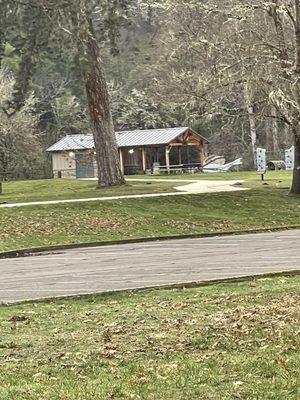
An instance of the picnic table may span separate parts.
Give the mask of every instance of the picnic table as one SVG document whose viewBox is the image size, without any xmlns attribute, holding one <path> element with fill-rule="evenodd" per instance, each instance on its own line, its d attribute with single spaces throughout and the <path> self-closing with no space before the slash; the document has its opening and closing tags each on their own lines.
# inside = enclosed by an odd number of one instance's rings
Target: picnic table
<svg viewBox="0 0 300 400">
<path fill-rule="evenodd" d="M 159 165 L 155 167 L 153 171 L 155 174 L 155 170 L 158 174 L 164 173 L 171 174 L 182 174 L 183 172 L 183 165 L 169 165 L 171 166 L 163 165 Z"/>
</svg>

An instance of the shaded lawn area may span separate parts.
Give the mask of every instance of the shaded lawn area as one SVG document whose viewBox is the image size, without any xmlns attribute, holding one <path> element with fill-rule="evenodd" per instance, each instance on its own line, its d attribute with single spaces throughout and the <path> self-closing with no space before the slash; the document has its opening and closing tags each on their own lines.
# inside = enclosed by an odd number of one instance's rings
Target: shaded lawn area
<svg viewBox="0 0 300 400">
<path fill-rule="evenodd" d="M 0 309 L 0 367 L 0 399 L 11 400 L 29 399 L 34 400 L 91 400 L 98 399 L 171 400 L 272 399 L 299 400 L 300 358 L 299 310 L 300 304 L 300 276 L 285 278 L 263 279 L 247 283 L 231 284 L 184 290 L 171 290 L 105 295 L 86 300 L 68 301 L 49 304 L 23 305 Z"/>
<path fill-rule="evenodd" d="M 115 187 L 107 189 L 96 190 L 97 181 L 67 179 L 40 180 L 3 182 L 3 193 L 0 197 L 0 203 L 6 202 L 10 203 L 17 202 L 46 201 L 51 200 L 76 199 L 87 198 L 95 198 L 100 197 L 151 193 L 170 192 L 175 192 L 174 183 L 168 182 L 137 182 L 131 181 L 120 187 Z"/>
<path fill-rule="evenodd" d="M 300 197 L 287 196 L 288 190 L 283 187 L 275 188 L 275 181 L 269 181 L 269 186 L 262 186 L 260 182 L 256 184 L 256 188 L 248 191 L 154 198 L 121 200 L 97 203 L 65 204 L 53 206 L 42 206 L 8 209 L 0 209 L 0 251 L 45 245 L 116 240 L 121 239 L 202 233 L 213 233 L 262 228 L 274 228 L 300 224 Z"/>
</svg>

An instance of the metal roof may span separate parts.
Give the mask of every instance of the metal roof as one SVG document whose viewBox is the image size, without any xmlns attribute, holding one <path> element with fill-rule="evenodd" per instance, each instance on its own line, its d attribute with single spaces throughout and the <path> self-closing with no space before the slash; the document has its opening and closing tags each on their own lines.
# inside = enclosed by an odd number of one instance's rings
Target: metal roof
<svg viewBox="0 0 300 400">
<path fill-rule="evenodd" d="M 167 145 L 173 141 L 189 129 L 188 127 L 181 127 L 179 128 L 153 129 L 143 130 L 139 130 L 116 132 L 116 136 L 118 147 L 133 147 L 157 145 Z M 53 152 L 71 150 L 94 149 L 94 141 L 92 135 L 85 135 L 79 134 L 77 135 L 69 135 L 62 139 L 52 146 L 47 149 L 48 152 Z M 197 135 L 207 142 L 207 140 L 200 135 L 198 133 Z"/>
<path fill-rule="evenodd" d="M 92 135 L 87 135 L 79 134 L 77 135 L 69 135 L 63 138 L 53 145 L 47 149 L 47 152 L 68 151 L 66 150 L 76 150 L 93 149 L 94 147 L 94 140 Z"/>
<path fill-rule="evenodd" d="M 139 130 L 119 132 L 116 133 L 117 140 L 119 147 L 129 147 L 153 145 L 159 145 L 168 144 L 174 140 L 179 136 L 189 129 L 188 127 L 183 127 L 179 128 L 155 129 L 143 130 Z"/>
</svg>

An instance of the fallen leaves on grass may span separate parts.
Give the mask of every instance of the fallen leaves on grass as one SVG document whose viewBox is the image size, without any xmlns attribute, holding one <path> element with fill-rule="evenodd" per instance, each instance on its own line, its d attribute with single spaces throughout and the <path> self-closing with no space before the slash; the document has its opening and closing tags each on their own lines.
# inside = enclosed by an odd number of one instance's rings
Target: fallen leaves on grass
<svg viewBox="0 0 300 400">
<path fill-rule="evenodd" d="M 25 322 L 29 320 L 29 319 L 26 315 L 22 314 L 23 315 L 15 315 L 10 318 L 10 322 Z"/>
<path fill-rule="evenodd" d="M 297 366 L 295 360 L 299 338 L 299 318 L 300 296 L 289 289 L 289 282 L 299 278 L 286 278 L 282 283 L 279 279 L 267 280 L 241 285 L 243 289 L 235 290 L 240 285 L 219 287 L 132 294 L 55 304 L 39 305 L 35 308 L 34 318 L 30 317 L 31 306 L 27 305 L 17 311 L 7 311 L 1 325 L 2 338 L 0 364 L 2 376 L 8 379 L 21 369 L 28 380 L 44 387 L 68 382 L 85 390 L 96 382 L 106 391 L 103 398 L 122 398 L 121 393 L 141 394 L 141 398 L 166 398 L 154 389 L 157 385 L 161 390 L 179 387 L 181 391 L 192 383 L 195 388 L 195 398 L 199 398 L 198 388 L 221 388 L 224 398 L 248 398 L 250 394 L 259 399 L 266 387 L 278 388 L 284 382 L 291 387 Z M 10 325 L 13 320 L 22 325 L 17 331 L 11 332 Z M 260 392 L 254 396 L 258 381 L 265 382 Z M 26 326 L 23 315 L 30 318 L 30 326 Z M 147 397 L 148 389 L 154 393 L 152 397 Z M 25 346 L 29 336 L 31 345 Z M 28 374 L 22 366 L 29 370 Z M 275 291 L 270 290 L 270 284 Z"/>
<path fill-rule="evenodd" d="M 208 228 L 211 230 L 221 230 L 232 229 L 234 225 L 231 221 L 227 220 L 216 221 L 215 217 L 213 221 L 201 221 L 201 220 L 196 222 L 194 221 L 188 221 L 172 220 L 164 222 L 164 225 L 174 229 L 177 229 L 184 232 L 192 230 L 196 228 L 202 227 L 203 228 Z"/>
<path fill-rule="evenodd" d="M 16 239 L 34 235 L 39 236 L 39 235 L 46 236 L 60 235 L 64 232 L 71 236 L 93 232 L 102 231 L 123 231 L 134 225 L 137 221 L 133 218 L 107 218 L 103 216 L 98 216 L 85 214 L 68 216 L 61 217 L 55 213 L 49 213 L 47 217 L 38 214 L 33 217 L 26 218 L 28 217 L 20 213 L 17 218 L 1 217 L 0 234 L 0 240 L 7 240 L 12 238 Z"/>
</svg>

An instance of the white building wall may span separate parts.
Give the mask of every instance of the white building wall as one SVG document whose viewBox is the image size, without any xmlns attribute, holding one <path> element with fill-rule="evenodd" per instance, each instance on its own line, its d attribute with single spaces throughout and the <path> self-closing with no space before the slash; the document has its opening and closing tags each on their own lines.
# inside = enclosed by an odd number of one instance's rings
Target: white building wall
<svg viewBox="0 0 300 400">
<path fill-rule="evenodd" d="M 62 179 L 63 178 L 76 178 L 76 168 L 75 155 L 74 157 L 70 157 L 67 153 L 52 153 L 52 163 L 53 173 L 55 178 L 58 178 L 60 171 Z"/>
<path fill-rule="evenodd" d="M 76 178 L 76 164 L 75 155 L 71 158 L 68 153 L 56 152 L 58 153 L 52 153 L 52 165 L 54 178 L 58 178 L 59 174 L 60 171 L 61 173 L 61 177 L 64 178 Z M 96 177 L 98 176 L 97 171 L 97 164 L 95 156 L 94 159 L 94 176 Z"/>
</svg>

